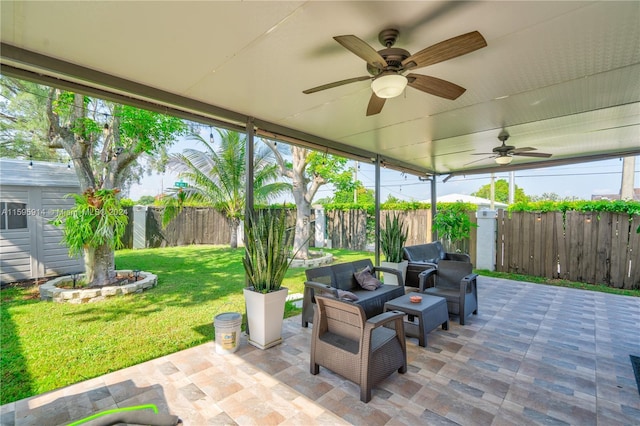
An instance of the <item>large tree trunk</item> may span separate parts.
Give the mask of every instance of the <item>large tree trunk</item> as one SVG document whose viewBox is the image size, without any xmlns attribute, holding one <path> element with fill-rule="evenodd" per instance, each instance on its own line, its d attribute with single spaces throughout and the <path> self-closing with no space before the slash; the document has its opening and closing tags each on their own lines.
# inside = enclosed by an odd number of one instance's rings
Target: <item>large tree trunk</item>
<svg viewBox="0 0 640 426">
<path fill-rule="evenodd" d="M 114 251 L 106 244 L 96 248 L 88 247 L 84 250 L 85 272 L 85 276 L 90 286 L 97 285 L 101 286 L 111 284 L 116 281 L 115 260 Z"/>
<path fill-rule="evenodd" d="M 294 241 L 293 252 L 296 253 L 295 259 L 309 259 L 309 246 L 310 224 L 310 203 L 303 201 L 301 203 L 296 202 L 297 207 L 295 235 Z"/>
<path fill-rule="evenodd" d="M 240 222 L 240 220 L 236 218 L 231 218 L 230 220 L 229 218 L 230 234 L 230 247 L 235 250 L 238 246 L 238 230 Z"/>
</svg>

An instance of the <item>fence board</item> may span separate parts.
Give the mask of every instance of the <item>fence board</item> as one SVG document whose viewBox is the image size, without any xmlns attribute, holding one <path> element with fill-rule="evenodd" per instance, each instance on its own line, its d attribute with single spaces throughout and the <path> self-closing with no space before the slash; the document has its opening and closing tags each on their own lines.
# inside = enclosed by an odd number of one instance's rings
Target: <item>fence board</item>
<svg viewBox="0 0 640 426">
<path fill-rule="evenodd" d="M 540 268 L 539 267 L 541 276 L 549 278 L 553 278 L 554 274 L 557 270 L 557 248 L 555 234 L 555 226 L 554 222 L 555 216 L 553 213 L 540 213 L 540 221 L 541 229 L 540 234 L 543 239 L 542 245 L 543 251 L 541 258 L 542 264 Z"/>
<path fill-rule="evenodd" d="M 496 241 L 496 270 L 502 272 L 506 271 L 505 264 L 506 247 L 505 246 L 505 235 L 507 231 L 505 230 L 506 224 L 506 210 L 499 210 L 497 216 L 497 223 L 496 230 L 497 234 Z"/>
<path fill-rule="evenodd" d="M 595 273 L 594 282 L 609 285 L 611 284 L 611 267 L 610 263 L 611 257 L 612 225 L 612 214 L 607 212 L 600 215 L 597 236 L 597 243 L 595 249 Z"/>
<path fill-rule="evenodd" d="M 598 230 L 600 223 L 597 219 L 597 215 L 588 213 L 589 214 L 584 214 L 583 227 L 584 225 L 584 232 L 583 236 L 584 240 L 583 246 L 584 250 L 583 278 L 583 282 L 587 282 L 594 283 L 596 274 L 595 272 L 596 258 L 596 253 L 595 248 L 598 242 L 597 240 Z"/>
<path fill-rule="evenodd" d="M 621 288 L 624 284 L 624 279 L 626 259 L 626 253 L 628 238 L 628 226 L 624 225 L 629 223 L 627 218 L 620 215 L 614 214 L 612 217 L 612 236 L 611 245 L 612 249 L 611 258 L 611 286 L 618 288 Z"/>
<path fill-rule="evenodd" d="M 629 273 L 625 277 L 624 284 L 624 288 L 635 289 L 640 289 L 640 233 L 635 232 L 640 226 L 640 216 L 635 215 L 630 223 L 629 237 L 628 254 L 630 264 L 629 269 Z"/>
</svg>

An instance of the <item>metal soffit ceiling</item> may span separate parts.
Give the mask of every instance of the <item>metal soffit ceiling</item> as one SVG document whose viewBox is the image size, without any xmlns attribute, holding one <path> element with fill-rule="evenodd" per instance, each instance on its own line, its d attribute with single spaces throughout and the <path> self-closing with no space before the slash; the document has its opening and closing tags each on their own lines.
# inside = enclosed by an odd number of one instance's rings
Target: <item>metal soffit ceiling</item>
<svg viewBox="0 0 640 426">
<path fill-rule="evenodd" d="M 2 73 L 70 87 L 98 89 L 124 100 L 149 102 L 167 110 L 191 113 L 210 123 L 225 123 L 242 128 L 251 116 L 259 133 L 314 145 L 355 158 L 380 157 L 387 166 L 419 174 L 468 174 L 529 168 L 640 154 L 640 1 L 541 2 L 251 2 L 229 1 L 203 2 L 1 2 Z M 378 50 L 383 48 L 377 34 L 388 27 L 401 31 L 396 46 L 414 53 L 430 45 L 477 29 L 486 38 L 487 48 L 411 72 L 442 78 L 467 89 L 457 100 L 448 100 L 408 88 L 397 98 L 388 99 L 381 113 L 367 118 L 365 113 L 372 88 L 367 80 L 307 95 L 301 91 L 334 81 L 367 75 L 366 63 L 333 40 L 333 36 L 354 34 Z M 509 166 L 497 166 L 492 159 L 472 154 L 489 152 L 500 144 L 498 136 L 503 127 L 511 134 L 507 144 L 553 154 L 551 158 L 515 157 Z"/>
</svg>

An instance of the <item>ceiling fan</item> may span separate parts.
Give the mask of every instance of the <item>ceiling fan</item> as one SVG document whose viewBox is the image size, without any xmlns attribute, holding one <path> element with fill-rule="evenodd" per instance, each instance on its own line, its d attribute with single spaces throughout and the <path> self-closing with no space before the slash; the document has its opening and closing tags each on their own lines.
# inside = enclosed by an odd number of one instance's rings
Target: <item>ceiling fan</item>
<svg viewBox="0 0 640 426">
<path fill-rule="evenodd" d="M 529 147 L 517 148 L 511 145 L 505 145 L 510 135 L 504 128 L 499 135 L 498 138 L 502 143 L 501 145 L 494 148 L 492 153 L 475 153 L 471 155 L 492 155 L 487 158 L 493 158 L 496 163 L 500 165 L 507 165 L 511 163 L 513 159 L 513 156 L 523 156 L 544 158 L 548 158 L 553 155 L 548 153 L 532 152 L 537 150 L 537 148 Z M 474 162 L 468 163 L 467 164 L 475 163 Z M 483 159 L 476 161 L 482 161 Z"/>
<path fill-rule="evenodd" d="M 387 29 L 380 32 L 378 39 L 385 48 L 377 51 L 364 41 L 354 35 L 347 35 L 332 37 L 344 47 L 367 62 L 367 70 L 371 76 L 362 76 L 334 82 L 304 90 L 303 93 L 308 94 L 360 81 L 372 80 L 371 85 L 373 91 L 367 109 L 367 116 L 374 115 L 380 113 L 387 98 L 395 97 L 401 94 L 407 85 L 421 91 L 437 96 L 452 100 L 458 98 L 466 89 L 455 84 L 435 77 L 411 73 L 404 75 L 406 71 L 424 67 L 461 56 L 487 46 L 485 39 L 477 30 L 441 42 L 426 48 L 413 55 L 404 49 L 393 47 L 399 34 L 397 29 Z"/>
</svg>

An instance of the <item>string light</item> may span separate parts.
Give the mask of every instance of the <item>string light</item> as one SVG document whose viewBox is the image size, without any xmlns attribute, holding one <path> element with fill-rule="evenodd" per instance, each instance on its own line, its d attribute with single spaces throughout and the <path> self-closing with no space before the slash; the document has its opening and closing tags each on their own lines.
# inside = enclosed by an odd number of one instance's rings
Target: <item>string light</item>
<svg viewBox="0 0 640 426">
<path fill-rule="evenodd" d="M 28 167 L 28 169 L 32 169 L 33 167 L 32 155 L 29 155 L 29 159 L 30 159 Z"/>
</svg>

